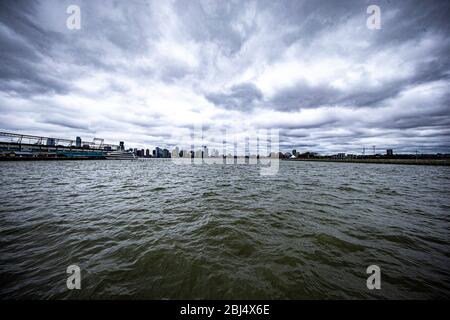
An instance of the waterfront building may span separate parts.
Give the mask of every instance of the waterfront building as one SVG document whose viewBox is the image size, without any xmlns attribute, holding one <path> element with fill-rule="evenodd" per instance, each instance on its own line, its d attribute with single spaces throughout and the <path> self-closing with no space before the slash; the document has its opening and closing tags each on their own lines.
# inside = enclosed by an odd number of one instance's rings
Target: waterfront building
<svg viewBox="0 0 450 320">
<path fill-rule="evenodd" d="M 119 149 L 122 151 L 124 151 L 125 150 L 124 143 L 123 141 L 120 141 L 119 145 Z"/>
<path fill-rule="evenodd" d="M 162 148 L 156 147 L 154 151 L 154 157 L 157 158 L 162 158 L 163 154 L 162 156 L 162 151 L 164 150 L 160 149 Z"/>
<path fill-rule="evenodd" d="M 186 150 L 181 150 L 180 153 L 180 157 L 189 158 L 191 158 L 191 152 Z"/>
<path fill-rule="evenodd" d="M 47 146 L 55 146 L 55 139 L 53 138 L 48 138 L 47 141 Z"/>
<path fill-rule="evenodd" d="M 163 149 L 162 152 L 162 157 L 165 158 L 170 158 L 170 153 L 168 149 Z"/>
<path fill-rule="evenodd" d="M 108 151 L 112 150 L 112 145 L 106 144 L 98 146 L 93 142 L 83 142 L 79 136 L 74 140 L 59 138 L 55 138 L 2 132 L 0 135 L 8 138 L 9 142 L 0 141 L 0 157 L 6 154 L 11 157 L 24 158 L 47 159 L 47 158 L 58 159 L 104 159 Z"/>
<path fill-rule="evenodd" d="M 280 158 L 279 153 L 275 152 L 270 152 L 269 157 L 274 158 L 279 158 L 279 156 Z"/>
<path fill-rule="evenodd" d="M 386 151 L 386 155 L 389 156 L 393 156 L 393 149 L 387 149 Z"/>
<path fill-rule="evenodd" d="M 175 147 L 172 151 L 172 157 L 178 157 L 180 156 L 180 152 L 178 147 Z"/>
</svg>

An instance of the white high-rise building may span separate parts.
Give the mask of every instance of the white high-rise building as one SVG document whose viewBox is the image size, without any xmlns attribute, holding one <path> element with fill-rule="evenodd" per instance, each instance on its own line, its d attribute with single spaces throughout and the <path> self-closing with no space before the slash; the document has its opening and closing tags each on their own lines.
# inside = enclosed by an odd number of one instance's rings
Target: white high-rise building
<svg viewBox="0 0 450 320">
<path fill-rule="evenodd" d="M 172 151 L 172 157 L 179 157 L 179 154 L 180 152 L 178 147 L 175 147 Z"/>
</svg>

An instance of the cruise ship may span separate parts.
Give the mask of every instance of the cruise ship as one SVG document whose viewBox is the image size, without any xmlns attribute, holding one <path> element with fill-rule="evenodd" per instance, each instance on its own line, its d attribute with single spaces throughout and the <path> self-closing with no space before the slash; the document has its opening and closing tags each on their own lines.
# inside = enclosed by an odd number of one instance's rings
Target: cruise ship
<svg viewBox="0 0 450 320">
<path fill-rule="evenodd" d="M 115 151 L 112 151 L 107 153 L 106 158 L 108 160 L 133 160 L 136 158 L 134 154 L 130 151 L 126 151 L 119 150 Z"/>
</svg>

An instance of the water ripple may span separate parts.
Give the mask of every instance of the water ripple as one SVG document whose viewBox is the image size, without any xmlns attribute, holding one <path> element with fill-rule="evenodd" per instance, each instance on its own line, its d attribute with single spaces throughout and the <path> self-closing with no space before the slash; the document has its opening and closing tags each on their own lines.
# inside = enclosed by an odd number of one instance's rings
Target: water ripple
<svg viewBox="0 0 450 320">
<path fill-rule="evenodd" d="M 1 162 L 0 169 L 2 179 L 0 217 L 0 298 L 220 298 L 287 299 L 308 298 L 450 298 L 450 252 L 449 248 L 450 206 L 450 168 L 382 165 L 299 162 L 282 162 L 279 174 L 274 177 L 261 177 L 257 166 L 233 165 L 208 165 L 180 166 L 166 160 L 143 161 Z M 78 264 L 82 270 L 82 290 L 70 291 L 65 288 L 66 269 L 69 264 Z M 372 264 L 380 265 L 382 272 L 382 291 L 369 291 L 366 287 L 366 267 Z"/>
</svg>

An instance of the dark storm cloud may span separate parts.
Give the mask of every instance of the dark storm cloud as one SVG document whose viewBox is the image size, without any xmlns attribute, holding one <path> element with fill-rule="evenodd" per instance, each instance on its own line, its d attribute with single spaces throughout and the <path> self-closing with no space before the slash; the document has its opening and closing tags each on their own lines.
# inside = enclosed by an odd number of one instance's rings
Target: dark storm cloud
<svg viewBox="0 0 450 320">
<path fill-rule="evenodd" d="M 335 103 L 342 98 L 339 97 L 339 91 L 327 85 L 314 87 L 304 82 L 303 83 L 299 83 L 294 87 L 281 90 L 272 98 L 268 102 L 266 105 L 271 108 L 284 111 L 295 110 L 302 108 L 313 108 L 324 105 L 327 105 L 331 103 Z"/>
<path fill-rule="evenodd" d="M 306 48 L 325 32 L 330 32 L 342 25 L 349 19 L 355 18 L 364 26 L 366 17 L 365 8 L 370 4 L 378 4 L 383 12 L 395 14 L 395 18 L 383 20 L 383 30 L 376 32 L 366 29 L 361 29 L 362 39 L 355 39 L 355 42 L 363 40 L 366 35 L 370 45 L 356 52 L 352 52 L 342 48 L 325 47 L 330 55 L 337 54 L 343 54 L 354 59 L 355 63 L 361 63 L 383 50 L 409 45 L 413 48 L 422 45 L 429 37 L 431 41 L 443 41 L 435 43 L 432 50 L 424 50 L 416 56 L 405 56 L 392 66 L 401 71 L 409 63 L 414 69 L 413 74 L 401 79 L 393 79 L 380 84 L 375 87 L 364 86 L 364 74 L 360 85 L 343 90 L 336 89 L 329 83 L 309 84 L 302 79 L 288 87 L 277 91 L 275 95 L 267 99 L 261 106 L 286 111 L 302 108 L 313 108 L 325 105 L 339 104 L 345 106 L 378 106 L 386 99 L 396 96 L 408 86 L 444 79 L 449 79 L 450 61 L 449 55 L 450 45 L 447 35 L 450 31 L 448 15 L 450 11 L 450 3 L 443 3 L 438 1 L 426 2 L 408 1 L 404 2 L 372 1 L 363 4 L 359 1 L 349 1 L 341 2 L 339 6 L 331 1 L 306 2 L 298 1 L 272 3 L 271 8 L 279 15 L 280 23 L 288 23 L 297 24 L 299 28 L 296 33 L 289 34 L 289 40 L 284 42 L 286 46 L 281 51 L 294 43 L 300 44 Z M 244 95 L 239 102 L 239 96 L 222 94 L 210 94 L 207 98 L 214 97 L 212 101 L 221 106 L 228 107 L 239 105 L 241 109 L 251 111 L 252 105 Z M 432 39 L 432 35 L 442 35 L 441 39 Z M 232 104 L 227 101 L 230 97 L 234 98 Z M 381 60 L 378 68 L 383 68 Z"/>
<path fill-rule="evenodd" d="M 32 95 L 45 92 L 51 92 L 64 93 L 68 91 L 68 85 L 56 77 L 48 73 L 48 70 L 44 63 L 44 56 L 49 56 L 51 47 L 53 41 L 58 41 L 60 38 L 57 34 L 53 33 L 49 35 L 37 24 L 33 20 L 33 16 L 36 12 L 36 3 L 27 1 L 1 1 L 0 6 L 0 60 L 2 65 L 0 69 L 0 90 L 21 95 Z"/>
<path fill-rule="evenodd" d="M 209 1 L 188 2 L 184 1 L 179 1 L 175 7 L 175 11 L 196 41 L 208 41 L 218 44 L 223 54 L 231 56 L 239 52 L 243 44 L 256 27 L 253 20 L 242 26 L 242 30 L 237 31 L 230 22 L 241 13 L 246 2 Z"/>
<path fill-rule="evenodd" d="M 213 93 L 206 96 L 207 99 L 217 105 L 223 107 L 227 109 L 235 109 L 244 110 L 249 109 L 256 104 L 262 99 L 262 94 L 258 88 L 252 84 L 242 84 L 231 87 L 228 93 Z"/>
</svg>

